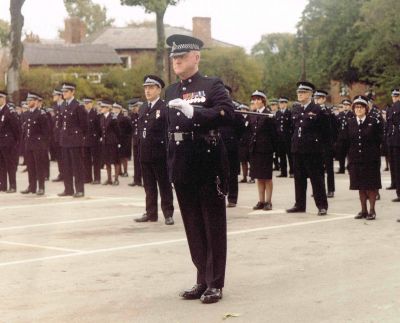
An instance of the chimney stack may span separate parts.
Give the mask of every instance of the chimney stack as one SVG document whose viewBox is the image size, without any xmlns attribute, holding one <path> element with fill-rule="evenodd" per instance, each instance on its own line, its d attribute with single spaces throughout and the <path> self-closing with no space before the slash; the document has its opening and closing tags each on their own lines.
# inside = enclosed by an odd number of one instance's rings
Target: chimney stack
<svg viewBox="0 0 400 323">
<path fill-rule="evenodd" d="M 212 47 L 211 24 L 211 18 L 209 17 L 193 17 L 192 19 L 193 31 L 193 37 L 195 37 L 201 39 L 204 43 L 204 48 L 208 48 Z"/>
<path fill-rule="evenodd" d="M 65 19 L 65 23 L 64 38 L 65 42 L 69 44 L 77 44 L 82 42 L 82 41 L 85 37 L 86 31 L 86 27 L 84 22 L 79 19 L 81 18 L 75 17 L 72 17 Z"/>
</svg>

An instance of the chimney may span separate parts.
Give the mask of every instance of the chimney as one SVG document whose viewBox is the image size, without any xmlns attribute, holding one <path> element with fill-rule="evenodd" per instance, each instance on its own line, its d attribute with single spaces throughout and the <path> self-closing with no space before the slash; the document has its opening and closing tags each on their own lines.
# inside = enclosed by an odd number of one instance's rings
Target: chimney
<svg viewBox="0 0 400 323">
<path fill-rule="evenodd" d="M 193 31 L 193 37 L 195 37 L 201 39 L 204 43 L 204 47 L 208 48 L 212 47 L 211 26 L 211 18 L 209 17 L 193 17 L 192 19 Z"/>
<path fill-rule="evenodd" d="M 77 17 L 71 17 L 66 19 L 65 18 L 65 23 L 64 38 L 65 42 L 69 44 L 77 44 L 82 42 L 82 41 L 85 37 L 86 31 L 86 27 L 84 22 L 82 21 Z"/>
</svg>

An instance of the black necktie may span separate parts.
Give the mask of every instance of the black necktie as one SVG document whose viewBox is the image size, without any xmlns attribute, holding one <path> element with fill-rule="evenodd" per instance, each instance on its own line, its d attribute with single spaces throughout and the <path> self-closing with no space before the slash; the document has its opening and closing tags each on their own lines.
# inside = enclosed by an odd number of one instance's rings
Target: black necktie
<svg viewBox="0 0 400 323">
<path fill-rule="evenodd" d="M 148 105 L 148 110 L 150 111 L 152 106 L 151 101 Z"/>
</svg>

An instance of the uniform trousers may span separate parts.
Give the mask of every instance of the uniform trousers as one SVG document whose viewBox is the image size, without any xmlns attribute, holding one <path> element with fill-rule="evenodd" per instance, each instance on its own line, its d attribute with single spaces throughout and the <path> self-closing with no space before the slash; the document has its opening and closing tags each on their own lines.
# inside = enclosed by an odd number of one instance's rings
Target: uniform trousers
<svg viewBox="0 0 400 323">
<path fill-rule="evenodd" d="M 336 156 L 339 163 L 339 172 L 345 172 L 346 165 L 345 165 L 347 153 L 349 148 L 349 145 L 347 141 L 338 141 L 336 147 Z"/>
<path fill-rule="evenodd" d="M 174 207 L 173 206 L 173 196 L 171 183 L 169 182 L 167 164 L 165 160 L 162 160 L 154 162 L 142 162 L 141 164 L 143 179 L 143 183 L 146 195 L 146 213 L 148 217 L 153 220 L 158 220 L 158 194 L 157 183 L 160 192 L 161 202 L 161 208 L 165 218 L 173 216 Z"/>
<path fill-rule="evenodd" d="M 16 182 L 17 160 L 18 152 L 15 147 L 0 147 L 0 190 L 3 191 L 7 190 L 7 176 L 10 185 L 10 189 L 16 189 Z"/>
<path fill-rule="evenodd" d="M 139 146 L 137 145 L 133 145 L 133 159 L 134 173 L 133 182 L 137 184 L 141 184 L 142 182 L 142 175 L 140 162 L 139 157 Z"/>
<path fill-rule="evenodd" d="M 63 176 L 63 164 L 62 149 L 59 145 L 55 145 L 57 146 L 54 146 L 54 150 L 55 156 L 57 163 L 59 174 L 59 175 L 62 180 Z"/>
<path fill-rule="evenodd" d="M 396 189 L 397 196 L 400 197 L 400 147 L 396 147 L 390 146 L 389 149 L 389 153 L 390 169 L 392 177 L 392 183 Z"/>
<path fill-rule="evenodd" d="M 84 193 L 84 169 L 82 147 L 70 147 L 68 148 L 62 147 L 63 167 L 64 172 L 63 177 L 65 189 L 65 193 L 70 194 L 74 194 L 74 186 L 76 194 L 79 192 Z"/>
<path fill-rule="evenodd" d="M 287 171 L 287 165 L 289 162 L 289 174 L 293 174 L 293 163 L 292 156 L 290 150 L 291 143 L 289 142 L 280 142 L 279 144 L 278 155 L 280 162 L 281 174 L 285 176 L 287 176 L 288 172 Z"/>
<path fill-rule="evenodd" d="M 235 150 L 227 150 L 229 166 L 229 170 L 228 191 L 228 201 L 236 204 L 238 199 L 238 175 L 240 172 L 240 170 L 239 153 L 237 149 Z"/>
<path fill-rule="evenodd" d="M 205 284 L 210 288 L 223 288 L 224 284 L 226 263 L 227 245 L 226 211 L 225 200 L 224 196 L 219 196 L 214 182 L 210 181 L 199 185 L 194 183 L 182 184 L 174 184 L 175 189 L 184 225 L 192 260 L 197 270 L 197 284 Z"/>
<path fill-rule="evenodd" d="M 46 158 L 47 150 L 44 149 L 40 150 L 26 150 L 26 161 L 28 173 L 29 187 L 30 192 L 36 193 L 37 189 L 45 190 L 46 165 Z"/>
<path fill-rule="evenodd" d="M 50 176 L 50 161 L 49 152 L 49 148 L 47 148 L 44 155 L 45 172 L 45 178 L 49 178 Z"/>
<path fill-rule="evenodd" d="M 334 164 L 334 154 L 333 149 L 329 149 L 329 150 L 324 151 L 323 155 L 324 161 L 324 168 L 327 178 L 327 191 L 330 192 L 335 192 L 335 185 Z"/>
<path fill-rule="evenodd" d="M 310 178 L 315 202 L 316 206 L 320 209 L 328 209 L 328 204 L 324 182 L 324 175 L 323 158 L 322 153 L 295 153 L 293 156 L 295 186 L 296 206 L 301 209 L 306 209 L 307 178 Z"/>
<path fill-rule="evenodd" d="M 96 145 L 94 146 L 89 147 L 85 147 L 84 146 L 83 151 L 85 170 L 85 182 L 88 183 L 93 181 L 100 181 L 101 179 L 101 149 L 100 145 Z"/>
</svg>

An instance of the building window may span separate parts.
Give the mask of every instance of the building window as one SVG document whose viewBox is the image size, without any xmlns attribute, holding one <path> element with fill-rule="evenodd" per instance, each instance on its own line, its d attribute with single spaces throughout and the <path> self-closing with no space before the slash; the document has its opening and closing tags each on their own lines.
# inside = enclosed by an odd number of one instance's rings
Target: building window
<svg viewBox="0 0 400 323">
<path fill-rule="evenodd" d="M 131 56 L 120 56 L 120 58 L 122 62 L 122 66 L 127 69 L 131 69 L 132 65 L 132 63 Z"/>
</svg>

